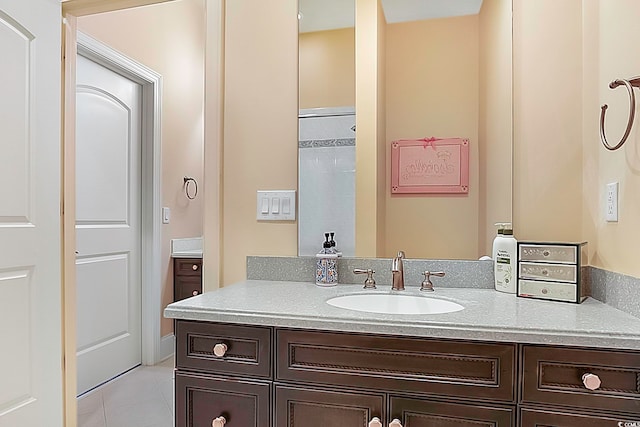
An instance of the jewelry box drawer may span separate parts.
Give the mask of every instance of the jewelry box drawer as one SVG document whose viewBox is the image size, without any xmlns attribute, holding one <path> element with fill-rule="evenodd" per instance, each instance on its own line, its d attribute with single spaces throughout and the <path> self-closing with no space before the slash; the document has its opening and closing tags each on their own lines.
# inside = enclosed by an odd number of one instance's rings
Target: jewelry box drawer
<svg viewBox="0 0 640 427">
<path fill-rule="evenodd" d="M 544 263 L 520 262 L 519 265 L 519 279 L 547 280 L 571 283 L 576 283 L 578 279 L 578 270 L 576 265 Z"/>
<path fill-rule="evenodd" d="M 578 260 L 578 252 L 576 246 L 564 245 L 549 245 L 527 244 L 519 244 L 519 261 L 523 262 L 527 261 L 555 263 L 564 263 L 577 264 Z"/>
</svg>

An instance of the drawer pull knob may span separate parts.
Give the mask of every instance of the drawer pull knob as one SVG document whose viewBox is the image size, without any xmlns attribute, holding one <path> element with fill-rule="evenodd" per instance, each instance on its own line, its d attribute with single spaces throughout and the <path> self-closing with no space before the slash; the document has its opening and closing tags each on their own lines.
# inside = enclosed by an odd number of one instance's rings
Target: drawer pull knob
<svg viewBox="0 0 640 427">
<path fill-rule="evenodd" d="M 372 420 L 368 423 L 368 427 L 383 427 L 383 426 L 379 418 L 377 417 L 375 417 L 371 419 Z"/>
<path fill-rule="evenodd" d="M 224 427 L 225 423 L 226 425 L 226 419 L 222 416 L 220 416 L 218 417 L 212 421 L 212 427 Z"/>
<path fill-rule="evenodd" d="M 192 270 L 195 271 L 199 270 L 198 269 L 198 265 L 197 264 L 193 264 L 192 266 Z"/>
<path fill-rule="evenodd" d="M 227 345 L 223 343 L 219 343 L 214 346 L 213 351 L 214 355 L 218 357 L 223 357 L 226 353 L 228 349 Z"/>
<path fill-rule="evenodd" d="M 389 427 L 403 427 L 400 421 L 396 418 L 397 419 L 393 419 L 393 420 L 389 425 Z"/>
<path fill-rule="evenodd" d="M 194 290 L 192 293 L 193 296 L 196 296 L 200 293 L 196 290 Z"/>
<path fill-rule="evenodd" d="M 601 381 L 599 377 L 597 375 L 589 373 L 585 373 L 582 377 L 582 381 L 585 387 L 590 390 L 595 390 L 599 389 L 601 385 Z"/>
</svg>

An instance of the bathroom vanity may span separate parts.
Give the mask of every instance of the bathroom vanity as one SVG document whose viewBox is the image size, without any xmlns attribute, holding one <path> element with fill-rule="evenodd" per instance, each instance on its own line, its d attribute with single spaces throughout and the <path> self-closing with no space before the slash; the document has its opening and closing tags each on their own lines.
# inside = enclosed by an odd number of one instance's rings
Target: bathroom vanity
<svg viewBox="0 0 640 427">
<path fill-rule="evenodd" d="M 386 427 L 573 426 L 614 427 L 640 421 L 640 320 L 590 298 L 581 305 L 530 300 L 483 289 L 441 289 L 428 296 L 462 303 L 464 310 L 438 315 L 408 315 L 374 314 L 332 307 L 324 301 L 338 295 L 364 292 L 359 285 L 342 285 L 324 290 L 309 283 L 291 282 L 247 281 L 170 305 L 164 315 L 176 319 L 176 426 L 279 427 Z M 418 295 L 417 289 L 407 289 L 407 294 Z M 372 292 L 389 293 L 386 289 Z"/>
</svg>

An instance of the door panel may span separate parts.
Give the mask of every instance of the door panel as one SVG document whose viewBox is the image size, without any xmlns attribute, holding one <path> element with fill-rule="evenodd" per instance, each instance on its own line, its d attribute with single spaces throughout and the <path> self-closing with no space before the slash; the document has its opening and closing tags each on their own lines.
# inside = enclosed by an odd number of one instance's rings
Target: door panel
<svg viewBox="0 0 640 427">
<path fill-rule="evenodd" d="M 0 240 L 0 332 L 3 344 L 0 354 L 0 426 L 62 426 L 62 395 L 61 248 L 60 188 L 61 184 L 60 106 L 60 3 L 52 0 L 32 0 L 28 1 L 0 0 L 0 55 L 3 59 L 0 69 Z"/>
<path fill-rule="evenodd" d="M 141 141 L 141 85 L 83 56 L 78 56 L 77 69 L 76 218 L 77 258 L 76 262 L 77 284 L 78 394 L 86 391 L 141 363 Z"/>
<path fill-rule="evenodd" d="M 83 195 L 77 199 L 76 211 L 78 224 L 129 224 L 129 177 L 129 153 L 132 149 L 131 144 L 137 142 L 131 140 L 132 112 L 130 108 L 108 93 L 104 93 L 93 87 L 79 86 L 77 98 L 77 120 L 81 123 L 91 123 L 91 127 L 78 126 L 79 133 L 78 138 L 88 142 L 77 145 L 77 157 L 82 161 L 77 163 L 77 193 Z M 100 135 L 100 140 L 110 142 L 107 144 L 99 144 L 95 135 Z M 95 171 L 106 172 L 105 176 Z M 101 120 L 94 120 L 97 116 Z"/>
</svg>

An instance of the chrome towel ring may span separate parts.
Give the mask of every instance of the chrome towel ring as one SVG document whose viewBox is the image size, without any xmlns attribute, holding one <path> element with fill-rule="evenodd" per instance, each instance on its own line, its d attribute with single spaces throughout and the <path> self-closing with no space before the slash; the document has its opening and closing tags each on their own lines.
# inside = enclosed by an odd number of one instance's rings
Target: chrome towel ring
<svg viewBox="0 0 640 427">
<path fill-rule="evenodd" d="M 635 117 L 635 95 L 633 91 L 633 87 L 637 87 L 640 88 L 640 76 L 634 77 L 628 80 L 622 79 L 618 79 L 610 83 L 609 86 L 612 90 L 620 86 L 626 86 L 629 95 L 630 109 L 627 126 L 624 134 L 621 139 L 615 146 L 608 143 L 605 133 L 605 115 L 608 107 L 607 103 L 601 106 L 600 123 L 600 137 L 602 142 L 606 149 L 613 151 L 619 149 L 626 141 L 632 129 Z"/>
<path fill-rule="evenodd" d="M 194 178 L 185 176 L 183 179 L 183 184 L 185 191 L 185 193 L 188 199 L 192 200 L 196 198 L 198 191 L 198 186 L 197 182 Z M 190 183 L 193 183 L 193 190 L 189 189 L 191 188 Z"/>
</svg>

